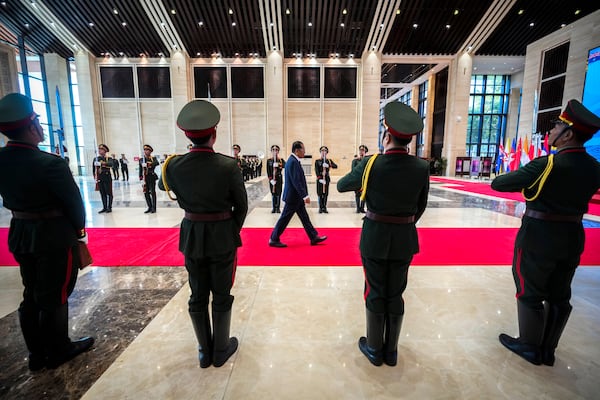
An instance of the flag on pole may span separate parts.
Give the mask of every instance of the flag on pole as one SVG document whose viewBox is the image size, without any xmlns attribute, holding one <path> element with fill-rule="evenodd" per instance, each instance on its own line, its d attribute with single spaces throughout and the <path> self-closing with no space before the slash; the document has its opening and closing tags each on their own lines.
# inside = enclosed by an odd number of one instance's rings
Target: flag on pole
<svg viewBox="0 0 600 400">
<path fill-rule="evenodd" d="M 521 159 L 522 145 L 522 141 L 520 138 L 517 144 L 516 139 L 516 137 L 513 141 L 513 145 L 512 145 L 515 149 L 513 153 L 513 158 L 511 163 L 510 168 L 511 171 L 515 171 L 519 168 Z"/>
<path fill-rule="evenodd" d="M 499 145 L 498 157 L 497 155 L 495 170 L 495 174 L 499 174 L 501 171 L 502 167 L 504 164 L 504 160 L 506 156 L 506 153 L 502 144 L 501 142 Z"/>
<path fill-rule="evenodd" d="M 524 141 L 523 141 L 520 153 L 521 157 L 520 158 L 519 167 L 521 167 L 529 163 L 530 161 L 529 155 L 528 153 L 529 149 L 529 145 L 527 137 L 525 137 Z M 519 145 L 521 145 L 521 142 L 519 142 Z"/>
</svg>

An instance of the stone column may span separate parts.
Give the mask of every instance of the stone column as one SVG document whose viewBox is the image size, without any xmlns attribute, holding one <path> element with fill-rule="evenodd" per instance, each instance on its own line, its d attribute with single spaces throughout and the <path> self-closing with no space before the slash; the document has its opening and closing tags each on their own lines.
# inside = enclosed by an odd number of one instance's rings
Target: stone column
<svg viewBox="0 0 600 400">
<path fill-rule="evenodd" d="M 360 82 L 361 91 L 360 94 L 359 119 L 359 131 L 356 140 L 357 144 L 365 144 L 370 150 L 371 154 L 378 151 L 378 142 L 380 118 L 381 67 L 381 54 L 374 52 L 363 52 Z"/>
</svg>

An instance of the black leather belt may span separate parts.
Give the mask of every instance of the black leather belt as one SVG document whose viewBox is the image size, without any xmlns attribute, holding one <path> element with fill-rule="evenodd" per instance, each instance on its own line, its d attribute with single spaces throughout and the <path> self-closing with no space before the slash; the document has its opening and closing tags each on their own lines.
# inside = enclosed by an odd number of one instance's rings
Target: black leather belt
<svg viewBox="0 0 600 400">
<path fill-rule="evenodd" d="M 366 211 L 365 216 L 369 219 L 374 221 L 387 223 L 398 224 L 409 224 L 415 222 L 415 215 L 403 217 L 395 216 L 389 216 L 376 214 L 370 211 Z"/>
<path fill-rule="evenodd" d="M 583 218 L 583 215 L 564 215 L 548 213 L 540 211 L 530 209 L 526 209 L 524 216 L 527 216 L 531 218 L 548 221 L 559 222 L 581 222 Z"/>
<path fill-rule="evenodd" d="M 51 210 L 37 213 L 32 212 L 16 211 L 12 211 L 13 218 L 20 219 L 36 220 L 39 219 L 46 219 L 59 217 L 64 215 L 61 210 Z"/>
<path fill-rule="evenodd" d="M 233 216 L 231 211 L 221 212 L 223 213 L 194 213 L 186 211 L 184 217 L 190 221 L 201 222 L 211 222 L 227 220 Z"/>
</svg>

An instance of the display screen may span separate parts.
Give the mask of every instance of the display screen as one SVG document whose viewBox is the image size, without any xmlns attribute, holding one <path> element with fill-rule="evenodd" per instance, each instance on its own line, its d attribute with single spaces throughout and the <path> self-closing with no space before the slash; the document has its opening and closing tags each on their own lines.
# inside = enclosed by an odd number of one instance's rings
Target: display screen
<svg viewBox="0 0 600 400">
<path fill-rule="evenodd" d="M 262 67 L 236 67 L 231 69 L 231 75 L 232 97 L 235 98 L 264 98 L 264 75 Z"/>
<path fill-rule="evenodd" d="M 206 98 L 210 99 L 215 98 L 227 98 L 227 75 L 225 67 L 194 67 L 195 98 Z"/>
<path fill-rule="evenodd" d="M 600 116 L 600 90 L 597 89 L 600 88 L 600 46 L 590 50 L 588 54 L 587 70 L 585 80 L 582 103 L 596 115 Z M 585 145 L 589 154 L 593 155 L 600 162 L 600 132 L 597 132 Z"/>
<path fill-rule="evenodd" d="M 170 72 L 169 67 L 138 67 L 137 69 L 139 96 L 141 98 L 170 98 L 171 96 Z"/>
<path fill-rule="evenodd" d="M 134 98 L 133 68 L 129 67 L 100 67 L 100 72 L 102 92 L 102 98 Z"/>
<path fill-rule="evenodd" d="M 320 98 L 320 69 L 312 67 L 288 67 L 288 98 Z"/>
</svg>

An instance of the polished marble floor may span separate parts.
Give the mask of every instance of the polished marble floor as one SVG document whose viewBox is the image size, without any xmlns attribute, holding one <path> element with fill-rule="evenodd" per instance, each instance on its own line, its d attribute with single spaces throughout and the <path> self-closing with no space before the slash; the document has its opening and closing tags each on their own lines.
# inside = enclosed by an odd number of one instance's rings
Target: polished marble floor
<svg viewBox="0 0 600 400">
<path fill-rule="evenodd" d="M 92 333 L 97 339 L 94 349 L 54 371 L 31 373 L 26 369 L 26 350 L 20 334 L 16 313 L 22 290 L 17 268 L 0 266 L 0 398 L 71 399 L 530 399 L 598 399 L 600 389 L 600 267 L 579 267 L 573 286 L 573 312 L 558 349 L 555 367 L 534 367 L 501 347 L 497 339 L 499 332 L 517 334 L 514 289 L 510 266 L 421 266 L 411 268 L 406 294 L 406 312 L 400 340 L 398 366 L 373 367 L 357 349 L 357 338 L 364 334 L 363 272 L 359 267 L 287 267 L 283 251 L 280 267 L 239 267 L 235 281 L 232 333 L 240 339 L 239 351 L 222 368 L 199 369 L 195 339 L 187 311 L 188 289 L 185 270 L 179 267 L 86 268 L 81 274 L 70 302 L 72 338 Z M 524 204 L 485 196 L 473 196 L 433 183 L 427 209 L 418 227 L 518 227 Z M 112 214 L 97 214 L 100 202 L 89 179 L 79 179 L 87 209 L 89 227 L 177 227 L 183 212 L 161 192 L 157 214 L 143 214 L 145 207 L 139 182 L 114 182 L 115 200 Z M 313 183 L 309 212 L 316 227 L 360 227 L 361 215 L 355 213 L 353 193 L 330 193 L 329 214 L 318 214 Z M 270 212 L 270 197 L 264 176 L 247 183 L 250 208 L 245 227 L 272 227 L 279 216 Z M 588 216 L 585 221 L 587 227 L 600 226 L 600 218 Z M 0 210 L 0 226 L 8 226 L 9 214 Z M 290 226 L 302 226 L 296 218 Z"/>
</svg>

